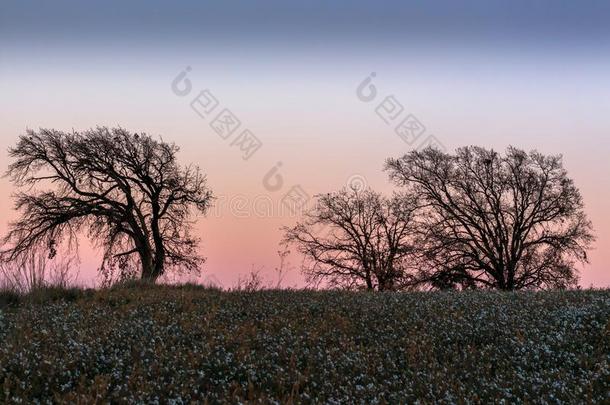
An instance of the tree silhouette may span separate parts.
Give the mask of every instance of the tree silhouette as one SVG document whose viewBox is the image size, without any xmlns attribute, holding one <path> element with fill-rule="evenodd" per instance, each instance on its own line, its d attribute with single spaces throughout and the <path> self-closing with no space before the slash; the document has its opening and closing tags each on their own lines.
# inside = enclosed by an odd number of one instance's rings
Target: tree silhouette
<svg viewBox="0 0 610 405">
<path fill-rule="evenodd" d="M 142 279 L 154 281 L 168 269 L 197 270 L 203 259 L 196 253 L 197 239 L 190 235 L 190 220 L 194 211 L 205 213 L 212 199 L 211 191 L 206 187 L 206 180 L 197 167 L 181 167 L 176 160 L 177 146 L 153 138 L 145 134 L 131 133 L 121 128 L 99 127 L 88 131 L 68 133 L 50 129 L 30 130 L 19 138 L 17 145 L 8 151 L 12 159 L 7 174 L 15 185 L 27 189 L 16 194 L 16 207 L 21 213 L 20 218 L 12 223 L 4 241 L 3 260 L 10 261 L 28 254 L 37 249 L 46 249 L 52 257 L 60 244 L 77 245 L 79 236 L 84 232 L 104 251 L 102 269 L 138 270 Z"/>
<path fill-rule="evenodd" d="M 591 224 L 585 214 L 581 195 L 563 167 L 561 156 L 545 156 L 536 152 L 528 153 L 510 146 L 503 157 L 493 151 L 478 147 L 463 147 L 453 155 L 431 148 L 411 152 L 398 159 L 389 159 L 385 167 L 394 182 L 422 199 L 423 207 L 419 214 L 423 224 L 421 246 L 425 255 L 420 275 L 423 281 L 439 285 L 481 286 L 509 290 L 527 288 L 564 287 L 573 286 L 577 280 L 576 262 L 587 262 L 586 252 L 594 239 Z"/>
<path fill-rule="evenodd" d="M 405 286 L 410 279 L 407 271 L 408 259 L 413 250 L 409 240 L 412 235 L 413 217 L 416 205 L 410 198 L 395 196 L 389 199 L 371 190 L 344 189 L 337 192 L 319 195 L 316 206 L 305 214 L 304 220 L 291 228 L 285 228 L 285 242 L 294 244 L 305 257 L 303 270 L 309 280 L 314 282 L 327 281 L 332 285 L 350 288 L 365 288 L 371 290 L 394 290 Z"/>
</svg>

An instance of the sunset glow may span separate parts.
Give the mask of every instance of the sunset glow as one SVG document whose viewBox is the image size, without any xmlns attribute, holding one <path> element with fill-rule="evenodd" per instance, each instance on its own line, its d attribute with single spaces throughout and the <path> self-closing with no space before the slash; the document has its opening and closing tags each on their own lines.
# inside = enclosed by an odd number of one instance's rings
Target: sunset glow
<svg viewBox="0 0 610 405">
<path fill-rule="evenodd" d="M 539 1 L 524 12 L 518 1 L 501 6 L 478 2 L 477 13 L 445 1 L 436 6 L 403 6 L 398 1 L 368 8 L 360 1 L 345 3 L 308 2 L 306 6 L 292 6 L 278 1 L 255 6 L 248 2 L 219 2 L 204 7 L 197 2 L 180 6 L 156 2 L 105 3 L 94 6 L 77 2 L 38 3 L 24 14 L 19 5 L 0 6 L 0 166 L 5 170 L 9 162 L 5 152 L 27 128 L 86 129 L 101 125 L 145 132 L 181 146 L 180 161 L 200 166 L 217 198 L 214 208 L 197 222 L 202 252 L 207 259 L 199 280 L 229 287 L 253 268 L 262 268 L 267 280 L 274 280 L 282 226 L 294 224 L 298 216 L 284 204 L 289 193 L 297 193 L 307 204 L 315 194 L 333 191 L 355 180 L 389 194 L 395 189 L 382 170 L 385 158 L 398 157 L 433 140 L 448 150 L 471 144 L 502 150 L 511 145 L 548 154 L 563 154 L 565 168 L 581 190 L 597 239 L 588 264 L 581 269 L 581 286 L 610 286 L 610 217 L 608 213 L 610 197 L 610 29 L 606 21 L 610 11 L 602 1 L 587 9 L 565 4 L 551 13 Z M 9 221 L 15 217 L 12 200 L 13 187 L 5 177 L 0 180 L 0 231 L 5 232 Z M 99 256 L 86 242 L 82 244 L 80 278 L 84 284 L 95 284 Z M 394 131 L 397 124 L 411 114 L 426 128 L 420 138 L 407 142 Z M 220 134 L 214 128 L 214 118 L 225 108 L 241 123 L 232 134 Z M 289 257 L 293 266 L 283 284 L 303 286 L 299 255 Z M 262 143 L 254 152 L 237 140 L 245 128 Z M 376 93 L 363 100 L 361 86 Z M 213 106 L 210 95 L 218 102 L 209 115 L 204 111 Z"/>
</svg>

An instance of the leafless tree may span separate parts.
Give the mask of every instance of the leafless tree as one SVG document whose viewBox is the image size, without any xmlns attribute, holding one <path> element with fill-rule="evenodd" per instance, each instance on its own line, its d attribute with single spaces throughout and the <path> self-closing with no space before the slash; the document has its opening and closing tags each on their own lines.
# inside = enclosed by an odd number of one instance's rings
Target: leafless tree
<svg viewBox="0 0 610 405">
<path fill-rule="evenodd" d="M 337 192 L 317 196 L 317 205 L 305 214 L 303 221 L 290 228 L 284 228 L 285 234 L 284 242 L 296 245 L 298 251 L 304 255 L 303 271 L 310 281 L 316 283 L 323 280 L 333 286 L 352 288 L 365 288 L 371 290 L 392 290 L 404 287 L 410 279 L 407 269 L 408 258 L 412 251 L 410 239 L 414 222 L 415 201 L 405 196 L 386 198 L 371 190 L 344 189 Z"/>
<path fill-rule="evenodd" d="M 117 268 L 123 271 L 137 269 L 141 278 L 153 281 L 169 269 L 197 270 L 203 259 L 196 253 L 197 241 L 190 233 L 193 211 L 206 212 L 213 197 L 206 184 L 206 179 L 197 167 L 181 167 L 177 161 L 178 147 L 144 134 L 131 133 L 121 128 L 98 128 L 82 132 L 64 132 L 50 129 L 30 130 L 19 138 L 17 145 L 8 151 L 12 159 L 7 174 L 15 185 L 25 190 L 16 194 L 16 208 L 21 214 L 19 219 L 10 225 L 10 229 L 3 241 L 2 260 L 14 261 L 37 249 L 46 249 L 51 257 L 61 243 L 76 247 L 78 239 L 85 232 L 104 252 L 102 269 Z"/>
<path fill-rule="evenodd" d="M 587 250 L 594 239 L 591 224 L 585 214 L 581 195 L 563 167 L 561 156 L 545 156 L 535 151 L 528 153 L 510 146 L 504 156 L 480 147 L 465 147 L 457 150 L 455 154 L 447 154 L 432 148 L 421 151 L 413 151 L 398 159 L 389 159 L 385 167 L 394 183 L 406 188 L 407 192 L 416 194 L 424 201 L 420 215 L 424 224 L 421 242 L 427 263 L 422 266 L 421 279 L 438 286 L 484 287 L 508 290 L 528 288 L 561 288 L 575 285 L 577 278 L 576 263 L 587 261 Z"/>
</svg>

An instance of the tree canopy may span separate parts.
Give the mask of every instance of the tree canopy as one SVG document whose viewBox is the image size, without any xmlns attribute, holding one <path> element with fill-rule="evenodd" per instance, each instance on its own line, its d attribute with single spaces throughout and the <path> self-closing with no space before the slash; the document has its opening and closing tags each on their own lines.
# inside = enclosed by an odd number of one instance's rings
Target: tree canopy
<svg viewBox="0 0 610 405">
<path fill-rule="evenodd" d="M 425 260 L 421 262 L 420 280 L 439 286 L 479 286 L 509 290 L 527 288 L 564 287 L 574 286 L 577 279 L 577 262 L 587 262 L 587 250 L 594 239 L 591 224 L 585 213 L 581 195 L 563 167 L 561 156 L 546 156 L 534 151 L 529 153 L 510 146 L 504 155 L 479 147 L 462 147 L 452 155 L 432 148 L 408 153 L 401 158 L 388 160 L 386 166 L 391 179 L 406 192 L 417 195 L 423 203 L 418 215 L 422 222 L 419 241 Z"/>
<path fill-rule="evenodd" d="M 304 272 L 311 281 L 326 281 L 331 285 L 352 288 L 365 288 L 371 290 L 392 290 L 402 288 L 409 280 L 408 257 L 413 251 L 411 240 L 414 222 L 415 204 L 409 197 L 396 195 L 391 198 L 387 198 L 371 190 L 343 189 L 339 191 L 317 196 L 316 206 L 305 214 L 305 219 L 293 227 L 285 229 L 285 241 L 296 245 L 298 249 L 305 257 Z"/>
<path fill-rule="evenodd" d="M 103 252 L 102 270 L 139 271 L 141 278 L 155 280 L 169 269 L 195 271 L 204 260 L 197 252 L 198 239 L 191 235 L 192 215 L 197 212 L 205 213 L 213 198 L 205 177 L 196 166 L 180 166 L 177 160 L 178 146 L 142 133 L 133 133 L 121 128 L 98 127 L 84 132 L 64 132 L 51 129 L 30 130 L 19 138 L 17 145 L 9 150 L 11 161 L 7 174 L 15 185 L 22 189 L 16 196 L 16 207 L 20 214 L 19 219 L 12 223 L 3 243 L 2 260 L 13 260 L 42 248 L 53 256 L 59 244 L 77 245 L 79 236 L 85 233 Z"/>
</svg>

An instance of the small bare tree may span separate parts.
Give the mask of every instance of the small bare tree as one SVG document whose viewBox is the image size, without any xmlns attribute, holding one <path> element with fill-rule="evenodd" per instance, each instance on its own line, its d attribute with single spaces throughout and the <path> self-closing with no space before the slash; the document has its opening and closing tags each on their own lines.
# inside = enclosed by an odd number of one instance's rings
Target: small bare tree
<svg viewBox="0 0 610 405">
<path fill-rule="evenodd" d="M 423 223 L 421 246 L 425 253 L 421 276 L 422 280 L 441 287 L 474 287 L 479 286 L 509 290 L 528 288 L 566 287 L 575 285 L 577 278 L 575 263 L 587 261 L 587 250 L 594 239 L 591 224 L 585 214 L 581 195 L 563 167 L 561 156 L 545 156 L 536 152 L 527 153 L 511 146 L 503 157 L 494 151 L 478 147 L 463 147 L 453 155 L 431 148 L 420 151 L 413 151 L 398 159 L 388 159 L 386 167 L 393 181 L 421 198 L 424 205 L 419 215 Z"/>
<path fill-rule="evenodd" d="M 291 228 L 284 228 L 285 234 L 284 242 L 296 245 L 298 251 L 304 255 L 303 271 L 310 282 L 317 283 L 322 280 L 333 286 L 349 288 L 365 288 L 369 290 L 391 290 L 403 288 L 411 280 L 408 271 L 408 259 L 413 250 L 410 240 L 412 235 L 416 205 L 414 200 L 405 196 L 394 196 L 388 199 L 371 190 L 344 189 L 337 192 L 317 196 L 317 205 L 305 215 L 304 220 Z"/>
<path fill-rule="evenodd" d="M 8 169 L 8 175 L 16 186 L 27 188 L 16 195 L 16 207 L 21 213 L 20 218 L 11 224 L 4 245 L 1 258 L 5 261 L 14 261 L 38 249 L 46 249 L 52 257 L 60 243 L 77 246 L 77 240 L 83 231 L 105 252 L 101 269 L 118 268 L 123 271 L 136 268 L 142 278 L 153 281 L 169 269 L 197 270 L 203 259 L 196 253 L 197 239 L 190 235 L 191 216 L 194 210 L 205 212 L 209 207 L 212 197 L 205 178 L 195 166 L 180 167 L 176 157 L 178 147 L 153 138 L 145 134 L 131 133 L 121 128 L 99 127 L 88 131 L 68 133 L 51 129 L 29 130 L 8 153 L 13 160 Z"/>
</svg>

